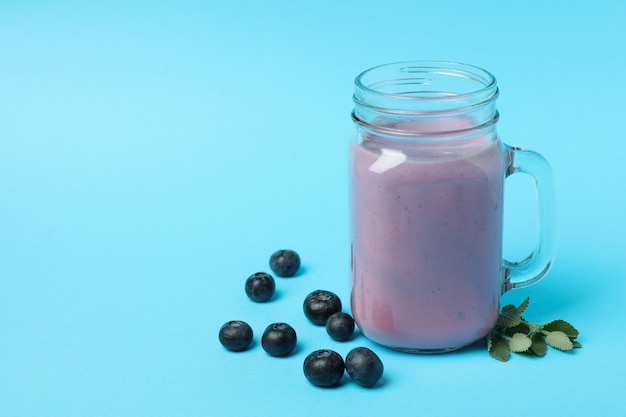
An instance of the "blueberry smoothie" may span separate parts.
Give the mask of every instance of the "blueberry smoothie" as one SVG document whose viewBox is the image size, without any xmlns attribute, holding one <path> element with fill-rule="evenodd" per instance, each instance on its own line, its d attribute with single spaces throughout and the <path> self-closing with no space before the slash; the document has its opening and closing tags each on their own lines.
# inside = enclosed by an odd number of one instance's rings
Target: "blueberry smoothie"
<svg viewBox="0 0 626 417">
<path fill-rule="evenodd" d="M 402 350 L 421 352 L 447 351 L 473 343 L 486 335 L 497 321 L 502 287 L 502 207 L 505 164 L 501 144 L 494 132 L 477 131 L 449 141 L 401 139 L 393 140 L 371 132 L 358 134 L 351 145 L 352 273 L 353 284 L 351 298 L 353 315 L 362 333 L 375 342 Z"/>
</svg>

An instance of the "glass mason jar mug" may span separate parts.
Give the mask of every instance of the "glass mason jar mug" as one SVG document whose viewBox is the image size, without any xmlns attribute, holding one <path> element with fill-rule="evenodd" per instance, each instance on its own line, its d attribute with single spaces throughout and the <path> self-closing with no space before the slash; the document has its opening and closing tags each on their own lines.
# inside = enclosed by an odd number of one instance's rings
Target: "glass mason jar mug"
<svg viewBox="0 0 626 417">
<path fill-rule="evenodd" d="M 357 129 L 350 147 L 352 312 L 361 332 L 373 341 L 391 348 L 417 353 L 446 352 L 468 345 L 486 336 L 494 326 L 499 313 L 501 295 L 508 290 L 532 284 L 542 278 L 550 268 L 555 250 L 553 181 L 549 164 L 538 153 L 509 146 L 501 142 L 496 132 L 498 113 L 495 106 L 498 90 L 494 76 L 481 68 L 459 63 L 420 61 L 382 65 L 363 72 L 355 80 L 354 109 L 352 116 Z M 539 203 L 539 237 L 534 251 L 523 261 L 512 262 L 502 259 L 503 198 L 505 178 L 518 171 L 533 176 Z"/>
</svg>

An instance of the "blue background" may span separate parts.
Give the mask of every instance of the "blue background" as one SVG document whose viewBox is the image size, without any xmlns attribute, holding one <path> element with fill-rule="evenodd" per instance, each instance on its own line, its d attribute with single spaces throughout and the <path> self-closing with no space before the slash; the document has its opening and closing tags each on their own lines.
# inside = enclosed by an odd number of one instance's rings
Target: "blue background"
<svg viewBox="0 0 626 417">
<path fill-rule="evenodd" d="M 624 160 L 626 149 L 623 121 L 626 65 L 625 2 L 459 1 L 286 1 L 171 2 L 5 1 L 0 2 L 0 416 L 293 416 L 374 414 L 436 416 L 469 415 L 624 415 L 626 302 Z M 558 254 L 552 272 L 539 284 L 504 295 L 504 303 L 517 303 L 530 295 L 529 321 L 565 318 L 579 328 L 584 348 L 568 354 L 551 349 L 542 360 L 515 354 L 507 364 L 493 360 L 481 344 L 444 356 L 412 356 L 377 347 L 362 336 L 345 343 L 335 342 L 305 319 L 300 307 L 307 292 L 320 288 L 334 291 L 349 305 L 349 260 L 347 178 L 347 146 L 353 130 L 350 115 L 354 76 L 377 64 L 414 59 L 455 60 L 484 67 L 496 75 L 501 90 L 499 132 L 505 142 L 541 152 L 553 165 L 557 189 Z M 345 378 L 337 389 L 319 389 L 306 382 L 301 368 L 305 355 L 317 348 L 332 348 L 343 354 L 360 344 L 376 350 L 386 366 L 380 386 L 365 390 Z M 531 183 L 522 176 L 507 180 L 505 252 L 510 259 L 524 256 L 533 244 L 534 204 Z M 278 292 L 273 302 L 259 305 L 246 299 L 242 284 L 251 273 L 267 269 L 268 256 L 278 248 L 295 248 L 303 258 L 303 272 L 293 279 L 278 279 Z M 260 336 L 266 324 L 285 320 L 298 330 L 299 346 L 290 358 L 270 358 L 260 347 Z M 224 350 L 216 337 L 221 324 L 232 319 L 246 319 L 256 331 L 254 348 L 238 354 Z"/>
</svg>

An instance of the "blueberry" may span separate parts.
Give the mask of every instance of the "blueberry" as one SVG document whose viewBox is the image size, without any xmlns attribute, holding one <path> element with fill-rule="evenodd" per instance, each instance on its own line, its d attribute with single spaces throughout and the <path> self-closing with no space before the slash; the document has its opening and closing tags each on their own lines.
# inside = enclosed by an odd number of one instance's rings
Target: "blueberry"
<svg viewBox="0 0 626 417">
<path fill-rule="evenodd" d="M 303 370 L 306 378 L 314 385 L 322 387 L 330 387 L 339 383 L 344 373 L 344 362 L 342 357 L 337 352 L 327 349 L 317 350 L 311 353 L 304 359 Z"/>
<path fill-rule="evenodd" d="M 245 322 L 238 320 L 234 320 L 226 323 L 220 328 L 219 335 L 220 343 L 227 349 L 233 351 L 242 351 L 246 349 L 251 345 L 253 338 L 253 332 L 251 327 Z"/>
<path fill-rule="evenodd" d="M 358 347 L 351 350 L 346 357 L 345 362 L 345 367 L 348 374 L 353 381 L 364 387 L 371 387 L 381 378 L 384 369 L 381 359 L 372 351 L 365 347 Z"/>
<path fill-rule="evenodd" d="M 297 341 L 297 336 L 295 331 L 289 324 L 283 323 L 272 323 L 265 330 L 262 337 L 262 347 L 267 353 L 273 356 L 285 356 L 290 354 L 295 348 Z"/>
<path fill-rule="evenodd" d="M 299 270 L 301 263 L 299 255 L 295 251 L 287 249 L 282 250 L 278 250 L 271 255 L 269 263 L 271 270 L 277 275 L 281 277 L 292 277 Z"/>
<path fill-rule="evenodd" d="M 306 317 L 316 325 L 324 325 L 329 317 L 334 313 L 341 311 L 342 305 L 341 301 L 337 295 L 329 291 L 321 290 L 316 290 L 307 295 L 304 302 L 303 309 Z"/>
<path fill-rule="evenodd" d="M 326 330 L 330 337 L 337 341 L 348 341 L 353 334 L 355 327 L 355 322 L 351 315 L 343 312 L 338 312 L 330 315 L 325 324 Z"/>
<path fill-rule="evenodd" d="M 259 272 L 252 275 L 246 280 L 245 287 L 245 292 L 250 299 L 257 302 L 265 302 L 272 298 L 275 292 L 275 283 L 274 279 L 271 275 L 264 272 Z"/>
</svg>

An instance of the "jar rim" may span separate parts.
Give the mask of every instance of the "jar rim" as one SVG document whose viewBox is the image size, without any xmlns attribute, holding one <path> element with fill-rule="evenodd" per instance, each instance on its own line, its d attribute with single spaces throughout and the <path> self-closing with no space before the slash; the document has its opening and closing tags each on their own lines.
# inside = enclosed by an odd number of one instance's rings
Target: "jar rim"
<svg viewBox="0 0 626 417">
<path fill-rule="evenodd" d="M 489 94 L 498 87 L 495 76 L 488 71 L 477 66 L 451 61 L 423 60 L 403 61 L 379 65 L 368 69 L 360 73 L 355 79 L 356 88 L 366 95 L 372 95 L 382 99 L 418 101 L 450 101 L 469 100 L 478 96 L 484 97 L 485 93 Z M 467 91 L 423 90 L 415 90 L 387 92 L 382 90 L 397 86 L 427 85 L 432 84 L 432 79 L 427 77 L 434 75 L 469 80 L 471 85 L 477 84 L 477 88 L 466 88 Z M 385 74 L 397 74 L 400 78 L 382 78 Z M 367 82 L 366 78 L 373 78 Z"/>
<path fill-rule="evenodd" d="M 487 71 L 472 65 L 448 61 L 407 61 L 381 65 L 362 72 L 355 80 L 356 86 L 353 99 L 355 105 L 352 115 L 354 122 L 362 127 L 396 137 L 454 137 L 493 126 L 498 119 L 498 115 L 495 103 L 499 93 L 495 77 Z"/>
</svg>

